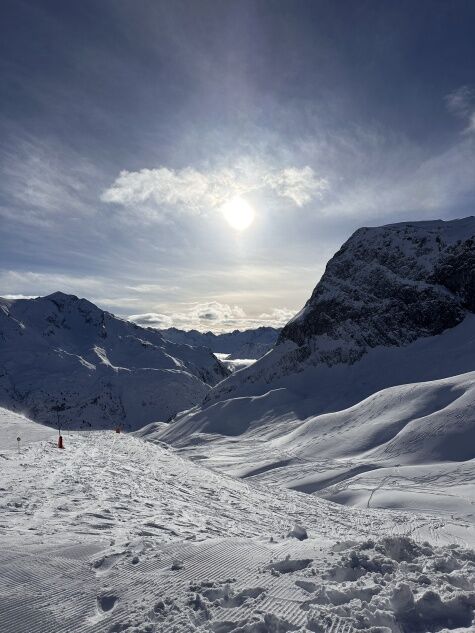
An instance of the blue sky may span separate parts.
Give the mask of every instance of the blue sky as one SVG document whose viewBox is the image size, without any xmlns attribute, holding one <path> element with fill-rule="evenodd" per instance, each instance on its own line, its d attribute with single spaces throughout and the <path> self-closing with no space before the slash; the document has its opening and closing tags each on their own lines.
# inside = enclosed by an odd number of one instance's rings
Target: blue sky
<svg viewBox="0 0 475 633">
<path fill-rule="evenodd" d="M 0 294 L 32 296 L 59 290 L 84 296 L 119 315 L 133 315 L 142 323 L 220 330 L 285 322 L 307 299 L 331 256 L 356 227 L 408 220 L 464 217 L 474 213 L 475 173 L 475 3 L 463 0 L 406 2 L 356 1 L 162 1 L 83 0 L 79 2 L 6 0 L 2 5 L 0 135 Z M 253 207 L 256 219 L 244 232 L 235 231 L 226 221 L 222 207 L 237 197 Z"/>
</svg>

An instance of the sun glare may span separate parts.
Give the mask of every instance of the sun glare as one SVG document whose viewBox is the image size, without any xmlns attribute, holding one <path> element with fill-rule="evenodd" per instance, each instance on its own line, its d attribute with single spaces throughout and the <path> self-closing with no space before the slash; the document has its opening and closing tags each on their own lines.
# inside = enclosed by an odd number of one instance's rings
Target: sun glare
<svg viewBox="0 0 475 633">
<path fill-rule="evenodd" d="M 242 231 L 248 228 L 254 220 L 255 214 L 254 210 L 250 204 L 241 197 L 237 196 L 223 205 L 222 211 L 226 220 L 231 227 L 238 231 Z"/>
</svg>

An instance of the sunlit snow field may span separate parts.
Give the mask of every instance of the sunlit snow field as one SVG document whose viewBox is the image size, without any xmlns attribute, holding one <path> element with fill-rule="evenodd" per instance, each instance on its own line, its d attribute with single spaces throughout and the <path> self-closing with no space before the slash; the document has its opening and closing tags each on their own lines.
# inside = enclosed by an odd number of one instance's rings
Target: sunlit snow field
<svg viewBox="0 0 475 633">
<path fill-rule="evenodd" d="M 0 482 L 2 492 L 0 516 L 1 548 L 0 630 L 16 633 L 66 631 L 103 632 L 210 631 L 216 633 L 302 631 L 403 631 L 470 630 L 473 615 L 475 569 L 474 552 L 465 548 L 473 542 L 473 527 L 465 516 L 449 522 L 440 513 L 388 511 L 346 507 L 249 477 L 241 480 L 213 471 L 178 454 L 175 450 L 129 435 L 111 432 L 64 432 L 65 450 L 58 450 L 53 432 L 3 410 L 0 423 L 10 431 L 2 436 Z M 22 436 L 19 454 L 15 433 Z"/>
</svg>

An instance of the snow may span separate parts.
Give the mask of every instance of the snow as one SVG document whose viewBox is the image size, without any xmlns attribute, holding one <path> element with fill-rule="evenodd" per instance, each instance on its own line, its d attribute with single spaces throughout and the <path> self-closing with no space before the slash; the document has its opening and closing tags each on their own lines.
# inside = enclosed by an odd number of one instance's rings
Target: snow
<svg viewBox="0 0 475 633">
<path fill-rule="evenodd" d="M 26 417 L 12 412 L 0 407 L 0 450 L 9 449 L 13 449 L 17 450 L 18 446 L 17 438 L 20 437 L 20 450 L 25 445 L 37 441 L 49 439 L 58 435 L 52 429 L 36 423 L 30 420 Z"/>
<path fill-rule="evenodd" d="M 212 386 L 228 375 L 228 371 L 209 350 L 168 342 L 155 330 L 141 328 L 101 310 L 87 300 L 55 292 L 51 296 L 29 300 L 0 301 L 0 405 L 26 412 L 37 421 L 52 425 L 73 428 L 112 428 L 120 424 L 127 428 L 136 428 L 158 420 L 165 421 L 178 412 L 200 402 Z"/>
<path fill-rule="evenodd" d="M 196 330 L 185 331 L 173 327 L 160 330 L 164 338 L 175 343 L 206 347 L 218 356 L 226 353 L 230 359 L 248 358 L 254 360 L 264 355 L 275 345 L 280 329 L 262 326 L 254 329 L 242 330 L 235 330 L 231 332 L 216 334 L 212 332 L 200 332 Z"/>
<path fill-rule="evenodd" d="M 124 322 L 85 301 L 59 293 L 35 301 L 0 301 L 1 341 L 0 402 L 18 411 L 0 410 L 0 631 L 10 633 L 272 633 L 426 633 L 475 631 L 475 319 L 471 286 L 475 219 L 459 221 L 404 224 L 358 231 L 335 257 L 306 307 L 283 331 L 276 347 L 251 365 L 254 356 L 241 353 L 268 344 L 273 332 L 231 333 L 219 339 L 232 347 L 210 349 L 166 341 L 160 333 Z M 28 414 L 38 421 L 68 423 L 63 432 L 64 450 L 58 449 L 56 433 L 28 419 Z M 119 420 L 133 433 L 94 429 L 115 427 Z M 228 373 L 218 356 L 235 371 L 221 382 Z M 175 337 L 195 334 L 172 331 Z"/>
<path fill-rule="evenodd" d="M 294 389 L 297 380 L 288 389 L 281 387 L 258 396 L 232 398 L 196 408 L 183 414 L 170 424 L 143 435 L 151 440 L 169 442 L 191 459 L 199 455 L 200 462 L 220 472 L 265 484 L 272 488 L 283 487 L 351 506 L 438 512 L 443 522 L 454 523 L 461 538 L 475 529 L 475 371 L 449 377 L 397 385 L 378 390 L 374 387 L 402 376 L 435 376 L 451 372 L 455 367 L 473 366 L 473 350 L 470 337 L 474 323 L 469 317 L 466 322 L 438 337 L 418 341 L 404 348 L 373 350 L 355 365 L 319 369 L 321 391 L 305 396 L 305 374 L 300 374 L 301 396 Z M 344 406 L 362 392 L 365 397 L 350 406 L 320 414 L 330 393 L 337 394 Z"/>
<path fill-rule="evenodd" d="M 471 631 L 474 611 L 475 557 L 453 524 L 442 522 L 437 514 L 346 507 L 309 495 L 247 479 L 236 479 L 206 468 L 196 454 L 192 462 L 174 449 L 145 441 L 141 436 L 107 431 L 65 431 L 65 450 L 57 450 L 54 436 L 39 441 L 35 424 L 16 414 L 2 411 L 1 420 L 22 429 L 25 439 L 20 455 L 3 433 L 1 437 L 0 576 L 0 630 L 12 633 L 90 632 L 95 633 L 275 632 L 280 631 L 363 631 L 402 633 L 413 631 Z"/>
<path fill-rule="evenodd" d="M 207 401 L 250 395 L 261 395 L 270 389 L 295 383 L 295 389 L 301 392 L 320 385 L 318 378 L 326 375 L 326 369 L 343 369 L 357 363 L 374 350 L 402 349 L 416 342 L 422 352 L 426 337 L 430 348 L 434 339 L 454 329 L 468 319 L 472 321 L 471 341 L 473 345 L 473 314 L 475 310 L 473 287 L 475 280 L 475 217 L 460 220 L 406 223 L 357 230 L 328 263 L 325 272 L 303 309 L 282 329 L 275 347 L 250 367 L 227 379 L 207 397 Z M 406 377 L 404 373 L 389 384 L 401 384 L 430 378 Z M 448 376 L 474 369 L 472 365 L 444 374 Z M 331 397 L 341 398 L 334 389 L 322 389 Z M 381 364 L 384 372 L 388 371 L 384 352 Z M 447 369 L 447 360 L 443 359 L 442 366 Z M 310 376 L 314 377 L 313 385 L 309 385 Z M 428 361 L 426 368 L 433 367 Z"/>
</svg>

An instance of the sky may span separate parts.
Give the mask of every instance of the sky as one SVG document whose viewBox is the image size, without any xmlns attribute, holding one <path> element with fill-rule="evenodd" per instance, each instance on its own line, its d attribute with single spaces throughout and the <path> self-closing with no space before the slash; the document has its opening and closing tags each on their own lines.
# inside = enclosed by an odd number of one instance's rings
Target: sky
<svg viewBox="0 0 475 633">
<path fill-rule="evenodd" d="M 90 299 L 100 307 L 149 326 L 220 331 L 285 323 L 307 300 L 333 254 L 356 228 L 405 221 L 457 218 L 475 214 L 475 3 L 471 1 L 291 0 L 99 0 L 82 2 L 3 0 L 0 30 L 0 296 L 17 297 L 44 295 L 58 290 Z M 254 218 L 245 230 L 237 230 L 243 211 Z M 229 222 L 226 209 L 236 209 Z"/>
</svg>

